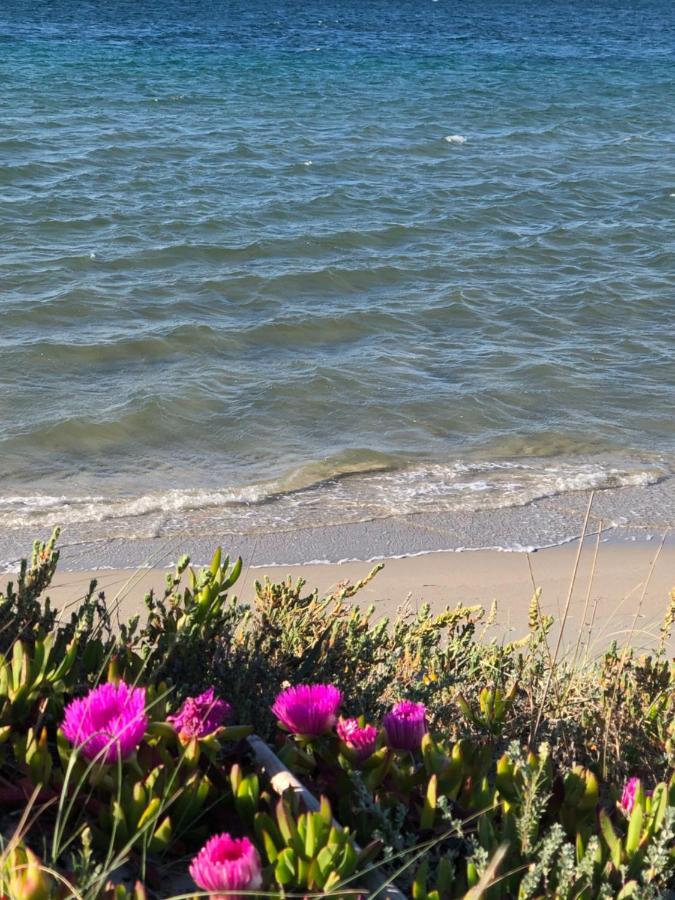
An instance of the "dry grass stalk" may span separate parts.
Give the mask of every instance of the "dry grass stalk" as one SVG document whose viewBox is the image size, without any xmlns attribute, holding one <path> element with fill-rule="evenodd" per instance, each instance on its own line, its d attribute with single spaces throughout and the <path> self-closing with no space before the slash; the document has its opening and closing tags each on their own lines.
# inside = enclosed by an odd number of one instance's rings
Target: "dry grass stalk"
<svg viewBox="0 0 675 900">
<path fill-rule="evenodd" d="M 666 528 L 654 558 L 651 563 L 635 613 L 628 640 L 624 645 L 620 660 L 618 672 L 614 681 L 612 693 L 606 719 L 603 738 L 602 763 L 603 778 L 608 778 L 607 761 L 607 750 L 612 719 L 616 703 L 617 691 L 624 671 L 626 660 L 631 650 L 631 646 L 636 626 L 652 576 L 666 540 L 670 528 Z"/>
<path fill-rule="evenodd" d="M 538 732 L 559 654 L 565 627 L 569 614 L 569 610 L 577 575 L 581 553 L 586 534 L 595 492 L 591 491 L 582 529 L 580 536 L 569 586 L 557 640 L 540 705 L 534 727 L 530 736 L 530 743 L 534 743 Z"/>
</svg>

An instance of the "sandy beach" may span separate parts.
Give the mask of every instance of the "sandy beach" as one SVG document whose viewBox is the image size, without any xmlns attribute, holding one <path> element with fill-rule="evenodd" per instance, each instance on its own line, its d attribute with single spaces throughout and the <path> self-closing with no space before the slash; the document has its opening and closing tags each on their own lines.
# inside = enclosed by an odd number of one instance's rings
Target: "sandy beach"
<svg viewBox="0 0 675 900">
<path fill-rule="evenodd" d="M 577 552 L 575 544 L 529 554 L 490 551 L 433 553 L 385 561 L 384 568 L 353 600 L 363 607 L 374 604 L 378 616 L 392 616 L 403 604 L 414 610 L 427 601 L 435 612 L 449 606 L 480 604 L 487 608 L 497 602 L 497 618 L 490 635 L 499 639 L 513 639 L 526 634 L 528 608 L 534 585 L 542 588 L 542 610 L 560 620 L 566 604 Z M 591 655 L 615 640 L 629 640 L 637 649 L 655 647 L 671 589 L 675 586 L 675 546 L 648 544 L 624 545 L 600 544 L 594 569 L 594 542 L 589 542 L 582 548 L 562 644 L 573 647 L 581 626 L 583 642 Z M 121 620 L 144 609 L 143 598 L 150 589 L 163 590 L 164 570 L 147 568 L 132 570 L 57 572 L 50 594 L 56 606 L 65 610 L 78 601 L 93 577 L 112 605 L 118 607 Z M 362 579 L 375 564 L 366 562 L 275 567 L 245 567 L 234 591 L 243 602 L 253 601 L 256 579 L 302 578 L 325 594 L 342 582 Z"/>
</svg>

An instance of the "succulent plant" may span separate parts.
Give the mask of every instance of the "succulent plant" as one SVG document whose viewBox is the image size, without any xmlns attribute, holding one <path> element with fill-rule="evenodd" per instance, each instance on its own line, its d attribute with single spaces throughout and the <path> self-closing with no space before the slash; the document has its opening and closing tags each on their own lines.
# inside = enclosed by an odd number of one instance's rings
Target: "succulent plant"
<svg viewBox="0 0 675 900">
<path fill-rule="evenodd" d="M 498 688 L 491 688 L 483 687 L 479 694 L 478 711 L 473 708 L 461 693 L 457 693 L 457 703 L 466 720 L 472 725 L 493 735 L 499 735 L 503 729 L 507 715 L 517 694 L 518 686 L 515 682 L 507 693 Z"/>
<path fill-rule="evenodd" d="M 277 883 L 286 889 L 303 889 L 333 892 L 356 872 L 359 862 L 359 856 L 349 829 L 337 826 L 333 821 L 331 806 L 326 798 L 322 798 L 320 808 L 317 812 L 305 812 L 298 815 L 294 814 L 288 802 L 282 798 L 276 806 L 275 818 L 265 813 L 258 813 L 255 817 L 255 829 L 269 862 L 274 867 L 274 877 Z"/>
<path fill-rule="evenodd" d="M 12 744 L 15 759 L 20 769 L 28 776 L 33 785 L 48 785 L 52 772 L 53 762 L 48 742 L 48 735 L 46 727 L 38 728 L 31 727 L 25 734 L 18 733 L 14 736 Z"/>
<path fill-rule="evenodd" d="M 78 641 L 74 639 L 60 658 L 56 657 L 54 633 L 36 640 L 32 648 L 24 641 L 17 641 L 13 644 L 11 657 L 0 655 L 0 726 L 13 725 L 25 725 L 31 718 L 39 703 L 43 711 L 55 701 L 62 702 L 63 693 L 68 689 L 67 678 L 75 662 L 78 650 Z"/>
<path fill-rule="evenodd" d="M 625 834 L 613 825 L 610 815 L 602 808 L 599 813 L 599 819 L 601 835 L 608 851 L 610 867 L 617 871 L 623 866 L 627 866 L 629 871 L 635 875 L 651 841 L 662 827 L 669 801 L 669 789 L 665 783 L 659 783 L 649 795 L 638 780 L 635 791 L 632 808 L 626 817 L 627 822 Z"/>
<path fill-rule="evenodd" d="M 599 795 L 599 783 L 593 771 L 576 764 L 565 776 L 563 780 L 564 797 L 560 813 L 560 820 L 571 838 L 586 841 L 594 829 Z"/>
</svg>

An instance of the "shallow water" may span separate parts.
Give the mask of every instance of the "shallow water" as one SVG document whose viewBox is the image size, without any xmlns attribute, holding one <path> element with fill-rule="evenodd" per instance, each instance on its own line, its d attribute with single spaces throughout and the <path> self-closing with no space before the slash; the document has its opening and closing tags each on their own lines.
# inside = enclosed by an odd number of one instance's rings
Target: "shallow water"
<svg viewBox="0 0 675 900">
<path fill-rule="evenodd" d="M 617 490 L 616 516 L 630 518 L 619 489 L 667 482 L 673 470 L 675 203 L 675 10 L 666 2 L 530 3 L 371 2 L 123 3 L 46 2 L 29 5 L 11 0 L 0 8 L 0 525 L 26 533 L 60 523 L 94 533 L 162 537 L 205 529 L 249 534 L 272 528 L 360 522 L 418 513 L 511 509 L 590 488 Z M 521 544 L 517 526 L 501 543 Z"/>
</svg>

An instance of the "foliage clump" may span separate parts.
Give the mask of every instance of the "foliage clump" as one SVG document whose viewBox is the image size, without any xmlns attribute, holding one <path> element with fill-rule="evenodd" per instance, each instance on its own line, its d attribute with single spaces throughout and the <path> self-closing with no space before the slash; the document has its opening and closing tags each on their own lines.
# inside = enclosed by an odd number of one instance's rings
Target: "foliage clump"
<svg viewBox="0 0 675 900">
<path fill-rule="evenodd" d="M 250 605 L 232 595 L 243 564 L 216 553 L 210 565 L 195 571 L 185 557 L 167 577 L 164 592 L 146 596 L 147 616 L 121 623 L 94 581 L 66 617 L 54 608 L 46 596 L 58 562 L 57 534 L 34 550 L 0 600 L 0 895 L 30 900 L 75 897 L 87 900 L 141 900 L 194 890 L 185 862 L 201 848 L 199 872 L 223 873 L 204 862 L 205 840 L 221 831 L 223 847 L 247 846 L 255 881 L 274 895 L 314 892 L 343 896 L 392 880 L 413 899 L 660 897 L 675 886 L 675 669 L 665 653 L 675 615 L 671 599 L 655 654 L 639 657 L 615 644 L 595 661 L 555 660 L 549 642 L 553 621 L 541 613 L 538 592 L 532 599 L 527 636 L 503 645 L 485 637 L 492 615 L 478 606 L 449 608 L 434 616 L 427 605 L 414 612 L 404 607 L 391 622 L 350 602 L 381 566 L 355 585 L 343 584 L 325 597 L 302 581 L 257 582 Z M 282 733 L 271 709 L 283 688 L 301 684 L 326 685 L 350 719 L 335 722 L 337 711 L 319 734 Z M 315 808 L 302 792 L 277 796 L 247 738 L 253 730 L 269 743 L 288 770 L 324 800 Z M 112 744 L 93 756 L 77 722 L 99 721 L 83 711 L 98 698 Z M 417 710 L 417 730 L 402 744 L 390 726 L 393 717 Z M 123 741 L 114 731 L 128 726 L 127 695 L 144 709 Z M 111 698 L 122 705 L 112 719 Z"/>
</svg>

